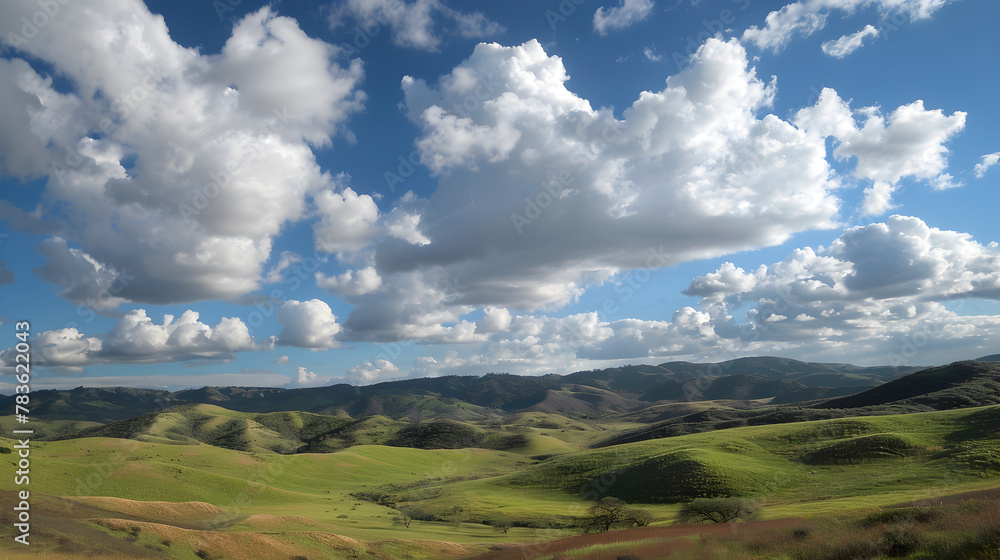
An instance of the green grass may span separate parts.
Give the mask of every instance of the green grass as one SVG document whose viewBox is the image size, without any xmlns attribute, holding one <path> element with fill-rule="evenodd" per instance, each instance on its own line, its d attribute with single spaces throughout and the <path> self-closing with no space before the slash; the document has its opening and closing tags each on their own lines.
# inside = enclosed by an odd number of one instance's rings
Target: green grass
<svg viewBox="0 0 1000 560">
<path fill-rule="evenodd" d="M 559 424 L 550 416 L 522 416 L 509 425 L 490 425 L 495 433 L 526 435 L 528 443 L 521 449 L 501 451 L 483 449 L 427 450 L 364 444 L 335 452 L 282 455 L 267 450 L 260 442 L 291 429 L 299 433 L 316 419 L 299 413 L 267 418 L 247 413 L 212 414 L 217 407 L 201 406 L 158 418 L 147 441 L 95 438 L 32 443 L 32 485 L 45 493 L 58 496 L 109 496 L 142 501 L 202 501 L 229 511 L 220 530 L 233 533 L 262 530 L 248 515 L 288 516 L 273 520 L 275 531 L 321 531 L 377 541 L 400 537 L 466 543 L 535 541 L 543 530 L 548 538 L 574 533 L 569 528 L 598 496 L 614 495 L 651 510 L 654 527 L 672 523 L 681 502 L 703 495 L 749 496 L 763 502 L 762 518 L 808 517 L 877 507 L 998 484 L 997 407 L 737 428 L 580 451 L 567 434 L 592 438 L 598 431 L 576 428 L 592 426 L 568 418 Z M 247 422 L 253 451 L 235 451 L 184 440 L 183 431 L 212 433 L 234 421 Z M 360 490 L 390 492 L 396 503 L 418 505 L 431 521 L 415 520 L 408 530 L 392 525 L 394 510 L 350 496 Z M 375 440 L 388 437 L 395 422 L 381 416 L 359 421 L 336 419 L 328 421 L 353 426 L 358 436 Z M 479 522 L 500 517 L 513 520 L 515 526 L 506 536 Z M 15 490 L 12 477 L 0 479 L 1 490 Z M 0 445 L 10 447 L 16 442 L 0 438 Z M 532 460 L 532 455 L 552 455 L 544 460 Z M 12 463 L 13 456 L 6 453 L 0 460 Z"/>
</svg>

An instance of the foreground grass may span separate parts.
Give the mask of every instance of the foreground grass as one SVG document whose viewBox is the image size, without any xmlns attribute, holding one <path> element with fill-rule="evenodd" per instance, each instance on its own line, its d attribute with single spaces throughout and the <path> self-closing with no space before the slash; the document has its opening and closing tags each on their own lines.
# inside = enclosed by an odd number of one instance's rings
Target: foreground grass
<svg viewBox="0 0 1000 560">
<path fill-rule="evenodd" d="M 805 519 L 796 518 L 715 525 L 676 525 L 669 527 L 634 529 L 505 547 L 495 547 L 492 551 L 476 556 L 474 560 L 615 560 L 621 558 L 636 560 L 668 559 L 687 560 L 844 560 L 890 558 L 917 560 L 1000 560 L 1000 501 L 993 499 L 969 499 L 953 505 L 865 510 L 846 515 L 842 514 Z"/>
</svg>

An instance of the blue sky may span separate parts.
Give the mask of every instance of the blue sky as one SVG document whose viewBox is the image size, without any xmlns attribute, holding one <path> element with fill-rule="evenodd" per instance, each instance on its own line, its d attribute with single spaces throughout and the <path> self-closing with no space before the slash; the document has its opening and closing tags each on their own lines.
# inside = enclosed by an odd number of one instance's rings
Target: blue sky
<svg viewBox="0 0 1000 560">
<path fill-rule="evenodd" d="M 1000 348 L 1000 236 L 992 211 L 998 201 L 1000 42 L 994 31 L 1000 4 L 967 0 L 805 0 L 789 2 L 659 0 L 458 2 L 454 0 L 230 1 L 215 2 L 108 0 L 50 5 L 24 0 L 0 6 L 0 124 L 0 262 L 2 392 L 11 388 L 15 321 L 31 321 L 35 387 L 124 385 L 173 388 L 209 385 L 308 386 L 454 374 L 567 372 L 626 363 L 723 360 L 745 355 L 778 355 L 814 361 L 932 365 L 994 353 Z"/>
</svg>

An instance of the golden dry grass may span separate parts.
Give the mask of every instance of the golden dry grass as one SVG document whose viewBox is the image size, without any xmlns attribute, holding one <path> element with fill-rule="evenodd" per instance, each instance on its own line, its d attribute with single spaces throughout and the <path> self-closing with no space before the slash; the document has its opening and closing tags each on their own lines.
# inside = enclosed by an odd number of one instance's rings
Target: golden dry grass
<svg viewBox="0 0 1000 560">
<path fill-rule="evenodd" d="M 139 501 L 110 497 L 79 497 L 73 499 L 88 505 L 154 521 L 165 523 L 176 521 L 193 521 L 216 518 L 228 514 L 226 510 L 211 504 L 203 502 L 175 502 L 153 501 Z"/>
</svg>

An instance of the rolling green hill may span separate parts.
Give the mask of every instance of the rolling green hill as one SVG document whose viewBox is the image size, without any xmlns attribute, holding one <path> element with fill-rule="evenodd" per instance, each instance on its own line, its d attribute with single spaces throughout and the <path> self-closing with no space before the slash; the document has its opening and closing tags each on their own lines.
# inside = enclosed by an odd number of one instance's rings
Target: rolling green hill
<svg viewBox="0 0 1000 560">
<path fill-rule="evenodd" d="M 607 494 L 647 507 L 656 526 L 671 523 L 681 503 L 699 496 L 745 496 L 761 501 L 767 518 L 827 515 L 997 486 L 1000 475 L 1000 406 L 742 427 L 584 450 L 554 438 L 593 433 L 593 424 L 548 413 L 528 412 L 482 429 L 455 422 L 428 435 L 419 429 L 372 436 L 430 441 L 442 436 L 509 439 L 527 449 L 562 445 L 561 453 L 548 456 L 479 448 L 423 450 L 383 445 L 359 445 L 329 453 L 279 454 L 266 449 L 267 434 L 320 434 L 329 426 L 342 433 L 350 426 L 369 435 L 396 421 L 381 416 L 358 420 L 340 416 L 318 421 L 309 413 L 244 413 L 204 404 L 175 409 L 156 415 L 144 440 L 97 437 L 33 443 L 32 479 L 45 482 L 39 501 L 69 499 L 47 511 L 39 528 L 53 542 L 80 552 L 150 546 L 168 557 L 193 558 L 200 546 L 221 558 L 236 558 L 254 548 L 310 557 L 452 558 L 486 551 L 482 543 L 541 540 L 569 535 L 591 501 Z M 247 422 L 250 451 L 240 451 L 183 439 L 185 429 L 204 436 L 225 436 L 233 420 Z M 414 520 L 409 528 L 392 524 L 397 512 L 384 504 L 411 508 Z M 487 524 L 505 518 L 514 525 L 509 534 L 494 533 Z M 0 493 L 15 489 L 12 478 L 0 479 Z M 443 541 L 454 543 L 460 553 L 442 553 Z M 15 442 L 0 437 L 0 445 L 9 449 Z"/>
</svg>

